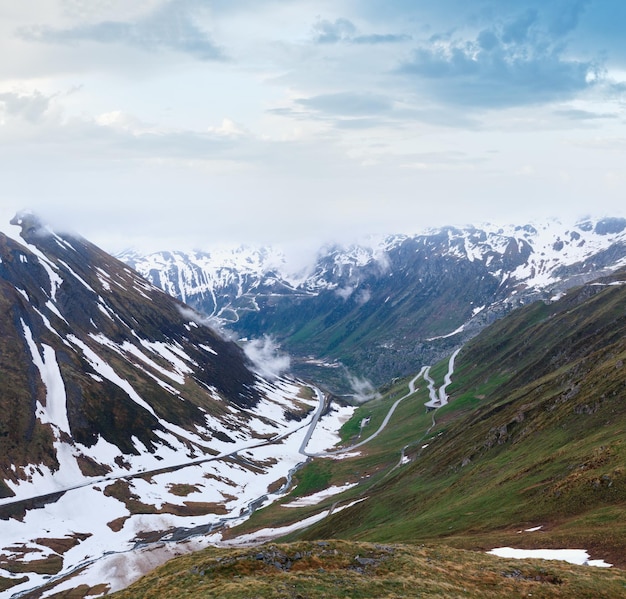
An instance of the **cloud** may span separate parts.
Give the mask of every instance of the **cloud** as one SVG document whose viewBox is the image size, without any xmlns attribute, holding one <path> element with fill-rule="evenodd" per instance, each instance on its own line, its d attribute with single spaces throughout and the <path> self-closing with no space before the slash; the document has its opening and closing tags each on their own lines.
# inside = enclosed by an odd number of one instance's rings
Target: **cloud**
<svg viewBox="0 0 626 599">
<path fill-rule="evenodd" d="M 297 98 L 292 101 L 292 106 L 270 109 L 268 113 L 285 117 L 289 117 L 303 121 L 314 120 L 328 122 L 338 130 L 363 130 L 383 126 L 395 126 L 395 122 L 407 115 L 397 114 L 393 101 L 383 94 L 371 92 L 349 91 L 315 95 L 307 98 Z"/>
<path fill-rule="evenodd" d="M 358 116 L 376 115 L 391 111 L 393 106 L 390 100 L 383 95 L 371 93 L 351 92 L 340 92 L 336 93 L 319 95 L 308 98 L 302 98 L 295 101 L 298 105 L 331 115 Z"/>
<path fill-rule="evenodd" d="M 265 378 L 274 379 L 290 369 L 290 359 L 288 355 L 280 353 L 277 343 L 270 336 L 266 335 L 261 339 L 252 340 L 245 344 L 244 349 L 245 354 L 249 358 L 256 368 L 259 374 Z"/>
<path fill-rule="evenodd" d="M 208 128 L 208 132 L 221 137 L 230 138 L 241 138 L 249 135 L 249 132 L 245 128 L 228 118 L 224 118 L 220 126 L 218 127 L 211 126 Z"/>
<path fill-rule="evenodd" d="M 413 77 L 416 83 L 439 101 L 479 108 L 501 108 L 566 100 L 592 87 L 601 79 L 602 73 L 597 63 L 566 56 L 565 44 L 539 27 L 537 10 L 529 9 L 516 17 L 481 30 L 473 39 L 432 37 L 429 44 L 423 44 L 414 50 L 411 58 L 403 63 L 398 72 L 404 76 Z M 568 32 L 568 27 L 562 25 L 559 31 Z"/>
<path fill-rule="evenodd" d="M 324 19 L 320 19 L 313 25 L 313 41 L 318 44 L 334 44 L 338 43 L 355 44 L 392 44 L 406 41 L 411 39 L 411 36 L 404 34 L 369 34 L 363 35 L 359 34 L 357 28 L 350 20 L 343 18 L 338 18 L 333 22 Z"/>
<path fill-rule="evenodd" d="M 484 157 L 480 157 L 457 151 L 449 151 L 445 152 L 426 152 L 394 156 L 400 167 L 406 169 L 429 170 L 454 170 L 474 168 L 485 160 Z"/>
<path fill-rule="evenodd" d="M 337 288 L 334 292 L 345 301 L 352 295 L 354 291 L 354 287 L 350 286 L 345 286 L 347 287 Z"/>
<path fill-rule="evenodd" d="M 370 34 L 368 35 L 359 35 L 352 39 L 353 44 L 384 44 L 405 42 L 411 39 L 411 36 L 403 34 Z"/>
<path fill-rule="evenodd" d="M 620 117 L 618 113 L 593 112 L 586 110 L 572 108 L 553 111 L 555 114 L 574 121 L 585 121 L 601 119 L 615 119 Z"/>
<path fill-rule="evenodd" d="M 28 154 L 36 146 L 43 153 L 50 144 L 54 144 L 54 158 L 59 160 L 71 156 L 80 163 L 96 159 L 117 160 L 122 156 L 127 160 L 192 160 L 196 161 L 239 160 L 242 164 L 258 159 L 267 143 L 261 142 L 230 119 L 224 118 L 220 125 L 199 130 L 184 128 L 170 128 L 146 122 L 127 112 L 115 110 L 98 114 L 92 117 L 82 116 L 67 116 L 57 101 L 60 95 L 48 96 L 36 90 L 29 94 L 0 93 L 0 122 L 5 125 L 4 138 L 11 142 L 11 150 L 5 149 L 0 154 L 6 156 L 7 152 L 14 156 L 24 152 Z M 24 120 L 29 124 L 36 124 L 37 128 L 24 126 Z"/>
<path fill-rule="evenodd" d="M 334 121 L 333 125 L 336 129 L 348 131 L 353 130 L 362 130 L 374 128 L 383 125 L 393 125 L 388 121 L 377 118 L 368 118 L 352 117 L 350 118 L 340 118 Z"/>
<path fill-rule="evenodd" d="M 371 291 L 368 289 L 361 289 L 356 297 L 356 301 L 359 306 L 361 306 L 368 302 L 371 298 Z"/>
<path fill-rule="evenodd" d="M 371 382 L 366 379 L 357 377 L 347 372 L 346 375 L 354 393 L 353 397 L 358 403 L 362 403 L 374 399 L 382 397 Z"/>
<path fill-rule="evenodd" d="M 200 313 L 193 309 L 185 306 L 177 306 L 177 308 L 182 317 L 200 326 L 207 327 L 219 335 L 219 336 L 228 341 L 236 341 L 236 336 L 231 332 L 224 328 L 221 321 L 217 318 Z"/>
<path fill-rule="evenodd" d="M 158 8 L 146 16 L 130 21 L 109 20 L 77 25 L 66 29 L 43 26 L 24 28 L 19 32 L 23 40 L 55 44 L 72 44 L 88 41 L 103 44 L 122 44 L 148 51 L 167 49 L 187 54 L 201 60 L 224 60 L 223 50 L 215 45 L 208 34 L 198 24 L 192 13 L 196 3 L 189 0 L 173 0 Z"/>
<path fill-rule="evenodd" d="M 339 18 L 333 22 L 321 19 L 317 21 L 313 27 L 313 38 L 316 43 L 335 43 L 343 41 L 350 41 L 356 33 L 356 28 L 352 22 L 344 18 Z"/>
<path fill-rule="evenodd" d="M 4 113 L 11 116 L 17 116 L 22 118 L 31 123 L 39 123 L 49 109 L 51 98 L 38 91 L 35 91 L 30 94 L 22 94 L 10 92 L 0 93 L 0 105 Z"/>
<path fill-rule="evenodd" d="M 352 296 L 357 289 L 353 286 L 347 285 L 347 286 L 335 289 L 335 293 L 345 301 L 349 300 L 348 299 Z M 359 307 L 366 303 L 371 299 L 371 291 L 368 289 L 360 289 L 355 296 L 355 301 Z"/>
</svg>

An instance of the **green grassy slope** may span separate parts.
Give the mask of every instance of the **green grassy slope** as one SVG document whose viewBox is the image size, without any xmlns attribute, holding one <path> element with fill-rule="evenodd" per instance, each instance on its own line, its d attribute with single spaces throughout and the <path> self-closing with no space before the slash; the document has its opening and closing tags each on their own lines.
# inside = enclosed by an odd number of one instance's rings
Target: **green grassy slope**
<svg viewBox="0 0 626 599">
<path fill-rule="evenodd" d="M 626 287 L 618 285 L 583 287 L 553 305 L 534 304 L 496 323 L 464 348 L 458 358 L 450 405 L 439 412 L 438 419 L 447 416 L 448 421 L 418 459 L 381 483 L 369 499 L 307 531 L 303 536 L 355 538 L 380 541 L 409 541 L 447 538 L 456 545 L 471 547 L 507 540 L 535 544 L 593 547 L 626 566 L 626 367 Z M 544 525 L 541 535 L 516 535 L 527 525 Z M 391 506 L 381 519 L 381 505 Z"/>
</svg>

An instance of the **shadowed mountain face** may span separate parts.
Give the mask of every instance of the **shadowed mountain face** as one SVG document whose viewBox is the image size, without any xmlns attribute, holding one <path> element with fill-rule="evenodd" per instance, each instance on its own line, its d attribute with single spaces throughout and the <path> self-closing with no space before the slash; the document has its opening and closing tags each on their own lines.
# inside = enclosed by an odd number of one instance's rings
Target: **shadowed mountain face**
<svg viewBox="0 0 626 599">
<path fill-rule="evenodd" d="M 31 485 L 39 494 L 88 477 L 129 469 L 133 459 L 141 456 L 156 467 L 170 454 L 191 457 L 216 454 L 239 436 L 255 436 L 248 424 L 252 411 L 261 408 L 271 384 L 257 376 L 240 348 L 200 323 L 197 313 L 152 285 L 127 266 L 78 236 L 54 234 L 32 214 L 21 214 L 11 222 L 21 228 L 21 239 L 0 236 L 0 497 L 28 496 Z"/>
<path fill-rule="evenodd" d="M 536 226 L 447 228 L 420 235 L 389 237 L 375 247 L 327 248 L 320 253 L 309 274 L 298 278 L 288 275 L 278 256 L 268 250 L 239 249 L 229 254 L 166 252 L 145 256 L 129 253 L 120 256 L 158 286 L 214 318 L 243 338 L 271 335 L 294 356 L 293 367 L 296 372 L 326 381 L 333 389 L 347 390 L 344 364 L 353 374 L 370 378 L 376 385 L 413 371 L 416 365 L 432 363 L 514 308 L 534 300 L 554 298 L 568 288 L 614 270 L 626 260 L 626 219 L 585 220 L 569 227 L 553 221 Z"/>
</svg>

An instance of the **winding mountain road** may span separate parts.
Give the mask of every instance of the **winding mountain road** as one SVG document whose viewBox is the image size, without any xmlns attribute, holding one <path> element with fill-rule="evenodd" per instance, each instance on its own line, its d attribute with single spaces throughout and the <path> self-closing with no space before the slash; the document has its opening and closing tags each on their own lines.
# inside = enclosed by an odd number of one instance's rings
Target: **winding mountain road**
<svg viewBox="0 0 626 599">
<path fill-rule="evenodd" d="M 444 383 L 437 391 L 434 380 L 430 376 L 430 366 L 424 366 L 416 376 L 408 382 L 409 391 L 403 396 L 396 400 L 389 410 L 379 428 L 371 435 L 365 439 L 348 447 L 333 451 L 315 453 L 306 451 L 306 446 L 312 435 L 323 409 L 321 404 L 311 423 L 310 427 L 300 449 L 301 454 L 311 457 L 317 457 L 334 456 L 348 453 L 368 443 L 374 439 L 385 429 L 399 404 L 416 392 L 415 383 L 422 376 L 428 385 L 430 400 L 425 403 L 425 407 L 436 409 L 448 403 L 448 397 L 446 390 L 451 383 L 452 376 L 454 372 L 454 362 L 462 348 L 458 348 L 451 356 L 448 363 L 448 369 L 444 379 Z M 420 440 L 424 438 L 432 429 L 436 423 L 433 415 L 432 423 Z M 403 463 L 405 449 L 416 442 L 404 447 L 399 464 Z"/>
<path fill-rule="evenodd" d="M 120 479 L 130 479 L 158 473 L 164 470 L 176 470 L 203 463 L 235 457 L 240 452 L 276 443 L 308 425 L 307 431 L 299 449 L 299 453 L 307 457 L 315 457 L 334 456 L 350 452 L 368 443 L 377 437 L 385 429 L 399 404 L 416 392 L 415 383 L 422 376 L 428 383 L 430 400 L 424 406 L 436 408 L 446 404 L 448 397 L 445 390 L 451 382 L 451 378 L 454 371 L 454 361 L 460 350 L 460 347 L 450 357 L 448 371 L 445 376 L 444 383 L 437 392 L 435 388 L 433 379 L 429 376 L 430 366 L 423 367 L 417 375 L 408 383 L 409 391 L 392 405 L 378 429 L 370 436 L 356 444 L 333 451 L 325 452 L 307 452 L 306 448 L 324 411 L 327 407 L 326 398 L 320 389 L 313 387 L 318 401 L 318 406 L 309 423 L 296 428 L 272 439 L 240 447 L 231 452 L 209 457 L 200 458 L 158 469 L 121 473 L 87 481 L 71 486 L 58 489 L 51 493 L 10 500 L 0 501 L 0 508 L 36 501 L 59 496 L 69 491 Z"/>
<path fill-rule="evenodd" d="M 420 371 L 409 383 L 409 392 L 394 402 L 377 431 L 365 439 L 353 445 L 336 451 L 312 453 L 304 452 L 306 456 L 315 457 L 333 456 L 350 452 L 368 443 L 379 435 L 384 430 L 396 409 L 401 402 L 412 395 L 416 392 L 415 385 L 416 381 L 422 376 L 428 367 L 423 367 Z M 312 434 L 312 430 L 309 432 Z"/>
</svg>

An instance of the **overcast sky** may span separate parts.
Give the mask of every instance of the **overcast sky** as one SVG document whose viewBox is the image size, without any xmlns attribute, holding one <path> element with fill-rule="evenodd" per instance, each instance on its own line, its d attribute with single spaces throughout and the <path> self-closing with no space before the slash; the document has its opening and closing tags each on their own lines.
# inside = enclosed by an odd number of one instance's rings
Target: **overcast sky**
<svg viewBox="0 0 626 599">
<path fill-rule="evenodd" d="M 216 245 L 319 243 L 335 238 L 350 240 L 367 234 L 419 232 L 432 225 L 523 221 L 553 216 L 567 219 L 585 215 L 623 215 L 626 186 L 626 55 L 625 0 L 21 0 L 0 0 L 0 231 L 17 210 L 30 207 L 58 226 L 73 229 L 112 252 L 131 245 L 143 249 L 210 248 Z"/>
</svg>

